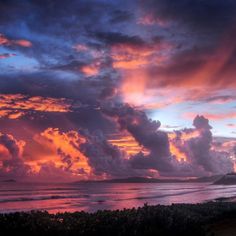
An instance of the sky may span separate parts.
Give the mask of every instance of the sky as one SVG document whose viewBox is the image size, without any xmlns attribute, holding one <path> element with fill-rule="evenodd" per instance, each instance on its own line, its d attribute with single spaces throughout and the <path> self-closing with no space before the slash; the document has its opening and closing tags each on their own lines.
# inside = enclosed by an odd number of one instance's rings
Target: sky
<svg viewBox="0 0 236 236">
<path fill-rule="evenodd" d="M 236 136 L 236 45 L 235 39 L 236 2 L 232 0 L 175 0 L 73 0 L 69 1 L 41 0 L 1 0 L 0 6 L 0 179 L 14 178 L 18 181 L 66 181 L 97 179 L 122 178 L 136 176 L 163 178 L 181 177 L 185 178 L 228 173 L 235 170 Z"/>
</svg>

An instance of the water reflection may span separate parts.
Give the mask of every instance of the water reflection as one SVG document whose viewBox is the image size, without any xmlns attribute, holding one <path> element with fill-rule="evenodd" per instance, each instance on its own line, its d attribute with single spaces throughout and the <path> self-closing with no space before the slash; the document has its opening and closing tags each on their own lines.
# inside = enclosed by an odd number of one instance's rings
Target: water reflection
<svg viewBox="0 0 236 236">
<path fill-rule="evenodd" d="M 38 184 L 8 183 L 1 183 L 0 188 L 0 212 L 24 211 L 35 210 L 46 210 L 52 213 L 66 211 L 71 212 L 81 210 L 92 212 L 97 210 L 108 209 L 119 209 L 136 207 L 141 206 L 145 203 L 152 205 L 158 204 L 187 203 L 195 203 L 207 201 L 222 197 L 231 197 L 235 195 L 236 186 L 218 186 L 207 183 L 130 183 L 114 184 L 108 183 L 52 184 Z"/>
</svg>

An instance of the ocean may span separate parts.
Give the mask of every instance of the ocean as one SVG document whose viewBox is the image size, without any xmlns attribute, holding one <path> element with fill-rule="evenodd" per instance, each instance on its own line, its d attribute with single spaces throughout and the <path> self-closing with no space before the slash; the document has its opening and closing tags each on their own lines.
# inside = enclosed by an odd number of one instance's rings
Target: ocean
<svg viewBox="0 0 236 236">
<path fill-rule="evenodd" d="M 7 182 L 3 183 L 0 183 L 0 213 L 21 211 L 40 210 L 45 210 L 51 213 L 64 212 L 85 211 L 92 212 L 105 209 L 110 210 L 138 207 L 142 206 L 146 203 L 150 205 L 162 204 L 163 205 L 169 205 L 173 203 L 197 203 L 214 200 L 218 198 L 230 198 L 236 196 L 236 186 L 229 186 L 213 185 L 210 183 L 65 183 L 61 184 L 57 183 L 22 183 Z"/>
</svg>

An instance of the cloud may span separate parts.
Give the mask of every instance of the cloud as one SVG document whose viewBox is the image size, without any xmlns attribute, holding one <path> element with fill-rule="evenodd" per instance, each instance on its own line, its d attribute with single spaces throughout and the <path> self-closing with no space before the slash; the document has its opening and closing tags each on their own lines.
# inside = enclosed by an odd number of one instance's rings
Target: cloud
<svg viewBox="0 0 236 236">
<path fill-rule="evenodd" d="M 1 132 L 0 137 L 0 143 L 7 148 L 10 154 L 13 159 L 20 159 L 22 155 L 25 142 L 21 140 L 19 141 L 17 141 L 12 135 L 6 134 L 2 134 Z"/>
<path fill-rule="evenodd" d="M 3 177 L 8 178 L 25 178 L 30 175 L 30 170 L 29 166 L 24 163 L 23 156 L 22 157 L 25 144 L 26 143 L 22 140 L 17 140 L 12 136 L 13 135 L 0 133 L 0 145 L 6 149 L 8 155 L 6 155 L 6 152 L 4 153 L 0 163 L 1 164 L 0 169 L 0 177 L 3 178 Z"/>
<path fill-rule="evenodd" d="M 0 35 L 0 45 L 7 46 L 15 46 L 28 47 L 32 47 L 32 43 L 30 41 L 23 39 L 14 40 L 12 39 L 8 39 L 5 35 L 1 34 Z"/>
<path fill-rule="evenodd" d="M 235 3 L 230 0 L 223 1 L 217 0 L 211 2 L 183 0 L 174 2 L 169 0 L 125 1 L 97 1 L 73 0 L 69 3 L 47 0 L 43 3 L 39 1 L 27 1 L 23 6 L 19 1 L 4 1 L 0 6 L 0 11 L 6 13 L 0 15 L 0 45 L 9 52 L 0 54 L 1 59 L 14 55 L 10 52 L 17 51 L 17 57 L 13 60 L 5 60 L 0 75 L 0 129 L 4 134 L 13 133 L 15 142 L 23 139 L 26 143 L 22 157 L 24 164 L 30 167 L 32 176 L 46 179 L 47 173 L 49 179 L 56 180 L 61 174 L 62 180 L 78 178 L 106 178 L 115 176 L 149 176 L 153 173 L 164 176 L 196 176 L 231 171 L 231 144 L 227 143 L 221 145 L 222 150 L 216 147 L 209 124 L 205 117 L 218 121 L 235 117 L 234 112 L 229 110 L 229 105 L 235 101 L 235 31 Z M 161 114 L 164 124 L 168 122 L 167 128 L 176 128 L 179 121 L 184 128 L 182 118 L 194 119 L 194 128 L 169 132 L 161 130 L 160 123 L 149 118 Z M 203 113 L 204 117 L 196 117 L 196 113 L 184 113 L 193 111 L 194 106 L 199 106 L 204 111 L 225 103 L 223 112 L 213 112 Z M 2 143 L 0 148 L 1 156 L 11 157 L 9 150 Z M 185 116 L 175 120 L 173 113 L 179 113 Z"/>
<path fill-rule="evenodd" d="M 6 38 L 3 34 L 0 34 L 0 45 L 6 45 L 10 44 L 10 40 Z"/>
<path fill-rule="evenodd" d="M 81 72 L 85 74 L 87 76 L 94 76 L 98 74 L 99 73 L 99 69 L 100 63 L 98 62 L 93 64 L 87 65 L 85 65 L 80 68 Z"/>
<path fill-rule="evenodd" d="M 34 180 L 69 181 L 81 179 L 98 179 L 131 176 L 153 176 L 155 170 L 155 175 L 168 176 L 197 176 L 210 175 L 230 172 L 233 168 L 233 161 L 231 153 L 235 144 L 230 142 L 225 142 L 220 146 L 215 144 L 212 137 L 211 128 L 207 119 L 202 116 L 196 116 L 193 122 L 194 128 L 175 131 L 169 133 L 159 130 L 160 123 L 149 119 L 142 111 L 138 111 L 128 106 L 117 106 L 103 109 L 105 115 L 111 117 L 119 126 L 121 134 L 121 138 L 115 139 L 109 139 L 101 130 L 97 130 L 90 132 L 85 129 L 63 131 L 57 128 L 49 128 L 38 134 L 34 135 L 34 139 L 26 142 L 21 140 L 17 140 L 11 135 L 0 135 L 0 154 L 5 157 L 1 163 L 1 176 L 5 178 L 11 176 L 15 178 L 29 179 Z M 18 168 L 17 173 L 15 168 Z"/>
<path fill-rule="evenodd" d="M 75 44 L 77 45 L 73 46 L 74 49 L 79 52 L 87 51 L 88 49 L 89 48 L 85 45 L 81 44 Z"/>
<path fill-rule="evenodd" d="M 130 156 L 138 154 L 140 152 L 147 154 L 149 153 L 148 150 L 139 145 L 137 141 L 134 138 L 134 137 L 127 132 L 124 132 L 120 134 L 112 134 L 110 138 L 107 141 L 113 145 L 118 147 L 121 151 L 125 152 L 126 154 L 125 158 L 130 158 Z"/>
<path fill-rule="evenodd" d="M 211 120 L 219 120 L 232 119 L 236 117 L 236 113 L 234 112 L 228 112 L 226 113 L 204 113 L 203 115 Z M 184 116 L 184 117 L 188 119 L 192 119 L 195 115 L 194 113 L 186 113 L 182 115 Z"/>
<path fill-rule="evenodd" d="M 36 111 L 43 112 L 69 112 L 71 111 L 72 103 L 73 102 L 68 99 L 60 98 L 59 99 L 53 98 L 36 96 L 32 97 L 21 94 L 0 94 L 1 101 L 0 104 L 0 110 L 1 108 L 0 115 L 2 117 L 7 117 L 10 119 L 16 119 L 24 115 L 28 112 Z"/>
<path fill-rule="evenodd" d="M 199 33 L 207 32 L 213 35 L 213 33 L 221 33 L 225 26 L 227 26 L 234 21 L 235 17 L 235 2 L 228 0 L 223 2 L 219 0 L 208 2 L 200 2 L 196 0 L 182 0 L 174 3 L 170 0 L 149 0 L 144 2 L 139 0 L 141 10 L 145 13 L 164 20 L 179 24 L 179 25 L 192 31 L 192 32 L 196 31 Z"/>
<path fill-rule="evenodd" d="M 94 170 L 94 174 L 98 176 L 103 176 L 103 178 L 112 177 L 116 176 L 117 177 L 132 176 L 132 170 L 127 164 L 125 157 L 125 153 L 116 146 L 108 142 L 102 131 L 97 130 L 92 134 L 85 132 L 84 135 L 86 136 L 87 142 L 81 145 L 81 149 L 85 154 L 88 158 L 90 164 Z"/>
<path fill-rule="evenodd" d="M 127 35 L 117 32 L 96 32 L 95 35 L 95 37 L 104 43 L 109 46 L 122 44 L 127 45 L 139 47 L 143 46 L 145 44 L 145 40 L 144 42 L 143 39 L 136 35 L 132 36 Z"/>
<path fill-rule="evenodd" d="M 88 163 L 87 157 L 81 152 L 80 148 L 82 144 L 86 142 L 86 139 L 81 135 L 78 132 L 74 131 L 63 132 L 56 128 L 49 128 L 44 131 L 38 136 L 35 136 L 35 140 L 41 143 L 47 142 L 50 147 L 54 150 L 54 156 L 60 157 L 54 160 L 54 164 L 67 172 L 71 173 L 81 179 L 80 173 L 84 174 L 83 178 L 90 175 L 91 169 L 90 165 Z"/>
<path fill-rule="evenodd" d="M 202 100 L 204 102 L 218 104 L 223 104 L 227 103 L 232 102 L 236 99 L 236 97 L 231 95 L 219 95 L 217 96 L 209 97 Z"/>
<path fill-rule="evenodd" d="M 228 124 L 227 125 L 227 126 L 232 128 L 236 128 L 236 124 L 230 123 Z"/>
<path fill-rule="evenodd" d="M 131 165 L 137 169 L 156 169 L 159 171 L 167 171 L 167 172 L 172 170 L 171 158 L 170 155 L 168 137 L 166 133 L 158 130 L 160 126 L 160 122 L 153 121 L 149 119 L 144 112 L 136 110 L 131 107 L 127 105 L 123 105 L 119 106 L 111 107 L 111 109 L 104 109 L 104 113 L 115 118 L 120 126 L 121 130 L 127 130 L 134 138 L 138 143 L 150 152 L 150 154 L 146 155 L 142 153 L 137 154 L 131 161 Z"/>
<path fill-rule="evenodd" d="M 169 42 L 160 39 L 160 37 L 158 41 L 148 42 L 143 41 L 138 38 L 136 39 L 128 38 L 125 40 L 120 40 L 120 41 L 116 39 L 116 41 L 112 42 L 111 52 L 111 56 L 113 60 L 113 67 L 117 69 L 124 69 L 129 70 L 145 67 L 154 64 L 160 64 L 167 60 L 167 53 L 164 57 L 163 52 L 167 52 L 174 46 Z"/>
<path fill-rule="evenodd" d="M 158 25 L 162 27 L 163 27 L 167 26 L 168 22 L 158 17 L 156 17 L 150 14 L 146 14 L 148 15 L 145 15 L 139 18 L 137 22 L 139 24 L 147 26 Z"/>
<path fill-rule="evenodd" d="M 13 44 L 23 47 L 32 47 L 32 43 L 30 41 L 21 39 L 22 40 L 17 40 L 13 41 Z"/>
<path fill-rule="evenodd" d="M 116 106 L 108 110 L 104 110 L 106 114 L 113 117 L 118 123 L 121 129 L 128 131 L 140 145 L 144 147 L 149 152 L 145 154 L 142 152 L 134 155 L 130 160 L 131 166 L 135 169 L 156 169 L 160 175 L 169 176 L 198 176 L 225 173 L 233 170 L 233 164 L 228 153 L 213 151 L 211 149 L 213 141 L 212 138 L 211 127 L 207 119 L 202 116 L 196 116 L 193 121 L 194 129 L 185 129 L 168 134 L 162 131 L 159 131 L 160 123 L 148 119 L 143 111 L 138 111 L 128 106 Z"/>
<path fill-rule="evenodd" d="M 223 152 L 220 150 L 213 149 L 213 140 L 211 130 L 212 127 L 209 125 L 209 121 L 203 116 L 195 116 L 193 123 L 195 129 L 188 129 L 177 131 L 175 131 L 175 135 L 169 140 L 179 151 L 185 155 L 187 160 L 187 164 L 185 168 L 186 173 L 188 172 L 199 176 L 204 175 L 209 175 L 229 172 L 233 170 L 233 162 L 230 158 L 230 154 L 226 152 Z"/>
<path fill-rule="evenodd" d="M 11 57 L 16 56 L 16 54 L 10 53 L 3 53 L 5 54 L 0 54 L 0 59 L 5 59 Z"/>
</svg>

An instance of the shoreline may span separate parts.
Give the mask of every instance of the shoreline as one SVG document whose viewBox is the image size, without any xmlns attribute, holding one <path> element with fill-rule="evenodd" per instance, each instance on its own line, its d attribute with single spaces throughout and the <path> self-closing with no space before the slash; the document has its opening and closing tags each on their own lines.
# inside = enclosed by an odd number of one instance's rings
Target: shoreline
<svg viewBox="0 0 236 236">
<path fill-rule="evenodd" d="M 194 236 L 209 235 L 218 235 L 216 231 L 223 230 L 231 230 L 235 236 L 236 232 L 236 202 L 206 202 L 208 203 L 190 204 L 173 204 L 168 206 L 162 205 L 150 206 L 146 204 L 142 207 L 129 209 L 117 210 L 108 210 L 98 211 L 94 213 L 82 212 L 49 214 L 48 212 L 44 211 L 18 212 L 12 213 L 0 214 L 0 226 L 1 232 L 22 232 L 26 235 L 52 235 L 52 233 L 57 233 L 57 235 L 141 235 L 190 235 Z M 220 225 L 232 225 L 229 227 L 217 227 Z M 208 234 L 212 232 L 216 234 Z"/>
<path fill-rule="evenodd" d="M 123 209 L 127 209 L 127 210 L 135 208 L 139 208 L 143 206 L 144 204 L 148 204 L 148 206 L 155 206 L 157 205 L 168 206 L 185 204 L 190 205 L 195 205 L 209 203 L 236 203 L 236 195 L 231 195 L 233 196 L 225 197 L 219 197 L 201 201 L 197 202 L 176 202 L 164 204 L 162 203 L 157 203 L 155 204 L 143 201 L 143 203 L 135 206 L 122 208 L 108 208 L 104 207 L 95 209 L 93 210 L 89 209 L 91 210 L 84 209 L 87 207 L 83 207 L 82 209 L 77 209 L 73 210 L 58 206 L 57 208 L 39 208 L 23 209 L 25 208 L 19 209 L 8 209 L 4 211 L 4 208 L 0 209 L 0 215 L 4 214 L 25 213 L 29 213 L 37 211 L 38 212 L 47 212 L 52 215 L 55 214 L 61 214 L 68 213 L 72 214 L 78 212 L 86 212 L 90 214 L 94 214 L 98 211 L 122 211 Z M 108 200 L 98 200 L 94 202 L 96 203 L 103 204 L 103 203 L 107 201 Z M 54 197 L 48 197 L 50 198 L 42 199 L 37 199 L 41 201 L 46 201 L 49 199 L 54 199 Z M 22 200 L 12 200 L 13 203 L 14 202 L 19 202 L 24 201 L 22 202 L 26 201 L 24 199 Z M 157 198 L 155 197 L 145 197 L 144 199 Z M 143 199 L 141 198 L 135 198 L 138 199 Z M 62 199 L 65 198 L 64 196 Z M 115 200 L 118 201 L 120 200 Z"/>
</svg>

